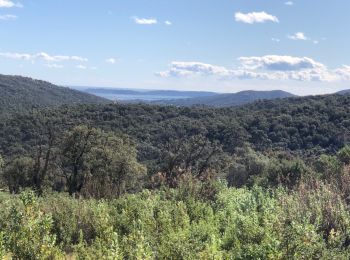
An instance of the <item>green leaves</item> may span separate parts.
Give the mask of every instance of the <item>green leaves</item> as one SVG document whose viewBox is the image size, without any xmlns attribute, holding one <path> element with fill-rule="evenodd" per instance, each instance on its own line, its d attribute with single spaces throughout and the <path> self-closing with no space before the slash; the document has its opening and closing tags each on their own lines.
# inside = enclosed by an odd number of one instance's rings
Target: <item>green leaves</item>
<svg viewBox="0 0 350 260">
<path fill-rule="evenodd" d="M 3 226 L 3 234 L 2 238 L 4 239 L 5 249 L 16 259 L 54 259 L 62 256 L 60 249 L 56 246 L 56 236 L 51 233 L 53 222 L 52 218 L 50 214 L 45 214 L 38 206 L 34 192 L 30 191 L 25 191 L 20 196 L 23 205 L 13 205 L 7 215 L 2 224 Z"/>
<path fill-rule="evenodd" d="M 126 195 L 118 199 L 106 201 L 102 200 L 76 200 L 69 196 L 53 194 L 38 199 L 32 191 L 27 191 L 18 196 L 9 196 L 0 201 L 0 207 L 6 212 L 0 212 L 0 253 L 22 259 L 60 259 L 64 255 L 81 259 L 258 259 L 348 259 L 350 252 L 347 242 L 350 238 L 350 214 L 347 206 L 338 194 L 327 185 L 320 185 L 318 190 L 301 187 L 294 191 L 281 188 L 268 190 L 256 186 L 250 189 L 221 188 L 212 200 L 206 201 L 195 195 L 183 197 L 180 189 L 161 191 L 145 191 L 132 195 Z"/>
<path fill-rule="evenodd" d="M 344 147 L 339 151 L 338 150 L 337 156 L 338 158 L 343 164 L 348 165 L 350 164 L 350 146 L 348 145 Z"/>
</svg>

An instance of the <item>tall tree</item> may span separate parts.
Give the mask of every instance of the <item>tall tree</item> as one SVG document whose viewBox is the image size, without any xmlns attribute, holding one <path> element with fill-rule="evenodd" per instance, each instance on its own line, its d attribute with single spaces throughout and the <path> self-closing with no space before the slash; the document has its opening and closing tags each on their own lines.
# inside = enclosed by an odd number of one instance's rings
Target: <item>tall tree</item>
<svg viewBox="0 0 350 260">
<path fill-rule="evenodd" d="M 83 126 L 77 126 L 65 134 L 61 147 L 61 163 L 63 172 L 67 183 L 69 194 L 80 193 L 95 197 L 108 197 L 119 196 L 126 191 L 131 189 L 134 186 L 136 178 L 146 172 L 145 168 L 137 162 L 137 150 L 128 137 L 119 137 L 112 133 L 107 133 L 100 130 Z"/>
<path fill-rule="evenodd" d="M 60 154 L 61 156 L 61 164 L 63 173 L 65 177 L 68 188 L 68 191 L 71 196 L 74 193 L 79 193 L 83 187 L 88 177 L 88 163 L 89 165 L 88 155 L 91 151 L 92 147 L 96 144 L 98 133 L 97 129 L 90 128 L 86 126 L 77 126 L 70 131 L 65 134 L 62 141 Z"/>
<path fill-rule="evenodd" d="M 5 181 L 11 193 L 18 193 L 24 188 L 28 187 L 32 187 L 32 177 L 34 162 L 32 158 L 28 157 L 20 157 L 11 161 L 6 167 L 3 174 L 4 178 Z"/>
</svg>

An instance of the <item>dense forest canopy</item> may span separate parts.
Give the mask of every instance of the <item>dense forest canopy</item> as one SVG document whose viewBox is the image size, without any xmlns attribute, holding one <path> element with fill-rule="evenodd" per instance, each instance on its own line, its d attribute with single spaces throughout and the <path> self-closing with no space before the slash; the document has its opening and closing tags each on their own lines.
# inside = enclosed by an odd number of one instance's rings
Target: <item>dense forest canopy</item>
<svg viewBox="0 0 350 260">
<path fill-rule="evenodd" d="M 22 259 L 60 259 L 69 255 L 81 259 L 153 259 L 158 258 L 181 259 L 294 259 L 307 258 L 348 259 L 350 252 L 349 220 L 350 146 L 350 96 L 343 95 L 320 96 L 262 101 L 239 107 L 211 108 L 203 106 L 189 107 L 162 106 L 139 104 L 76 104 L 46 107 L 33 107 L 24 111 L 19 107 L 7 112 L 0 123 L 0 189 L 0 207 L 4 209 L 0 214 L 0 256 L 12 256 Z"/>
<path fill-rule="evenodd" d="M 226 153 L 232 153 L 236 148 L 248 143 L 253 148 L 258 151 L 280 150 L 307 155 L 317 154 L 321 152 L 333 153 L 349 142 L 350 110 L 350 96 L 330 95 L 300 98 L 294 98 L 270 101 L 261 101 L 238 108 L 225 108 L 217 109 L 202 107 L 187 108 L 183 107 L 114 104 L 100 105 L 64 106 L 59 108 L 35 109 L 27 113 L 21 113 L 1 122 L 0 143 L 1 152 L 5 157 L 28 151 L 33 147 L 36 136 L 49 127 L 54 128 L 57 136 L 77 125 L 82 125 L 96 126 L 106 131 L 110 131 L 129 135 L 138 145 L 140 160 L 146 160 L 160 149 L 162 144 L 169 142 L 172 138 L 179 139 L 199 135 L 203 136 L 211 142 L 218 142 Z"/>
<path fill-rule="evenodd" d="M 26 111 L 34 108 L 52 106 L 58 106 L 64 104 L 88 104 L 107 103 L 107 100 L 99 97 L 84 93 L 64 87 L 60 87 L 44 81 L 18 76 L 14 76 L 0 75 L 0 117 L 10 113 L 21 111 Z"/>
</svg>

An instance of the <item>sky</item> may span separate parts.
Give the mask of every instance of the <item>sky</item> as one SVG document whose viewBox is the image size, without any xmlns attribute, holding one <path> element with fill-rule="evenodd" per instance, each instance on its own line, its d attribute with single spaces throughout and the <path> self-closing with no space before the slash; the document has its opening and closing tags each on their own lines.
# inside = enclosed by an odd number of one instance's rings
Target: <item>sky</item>
<svg viewBox="0 0 350 260">
<path fill-rule="evenodd" d="M 21 75 L 46 80 L 56 84 L 68 86 L 87 86 L 150 89 L 164 89 L 233 92 L 244 90 L 268 90 L 279 89 L 302 95 L 330 93 L 350 87 L 350 29 L 350 0 L 165 0 L 0 0 L 0 74 Z"/>
</svg>

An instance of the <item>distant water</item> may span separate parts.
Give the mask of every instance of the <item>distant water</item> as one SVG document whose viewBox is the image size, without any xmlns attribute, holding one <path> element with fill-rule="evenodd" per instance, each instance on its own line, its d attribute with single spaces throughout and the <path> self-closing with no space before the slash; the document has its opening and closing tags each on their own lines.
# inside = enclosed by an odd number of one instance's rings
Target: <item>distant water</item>
<svg viewBox="0 0 350 260">
<path fill-rule="evenodd" d="M 204 97 L 216 95 L 219 93 L 200 91 L 189 91 L 167 90 L 157 90 L 133 89 L 111 88 L 87 87 L 81 86 L 79 87 L 71 87 L 71 88 L 105 98 L 110 100 L 117 101 L 137 101 L 137 100 L 149 102 L 156 101 L 174 100 L 181 99 L 185 99 L 199 97 Z"/>
<path fill-rule="evenodd" d="M 181 96 L 157 95 L 144 95 L 140 94 L 136 95 L 132 94 L 110 94 L 102 93 L 104 94 L 98 93 L 94 93 L 94 94 L 114 101 L 118 100 L 123 101 L 140 100 L 147 101 L 166 100 L 181 99 L 190 98 L 190 96 Z"/>
</svg>

